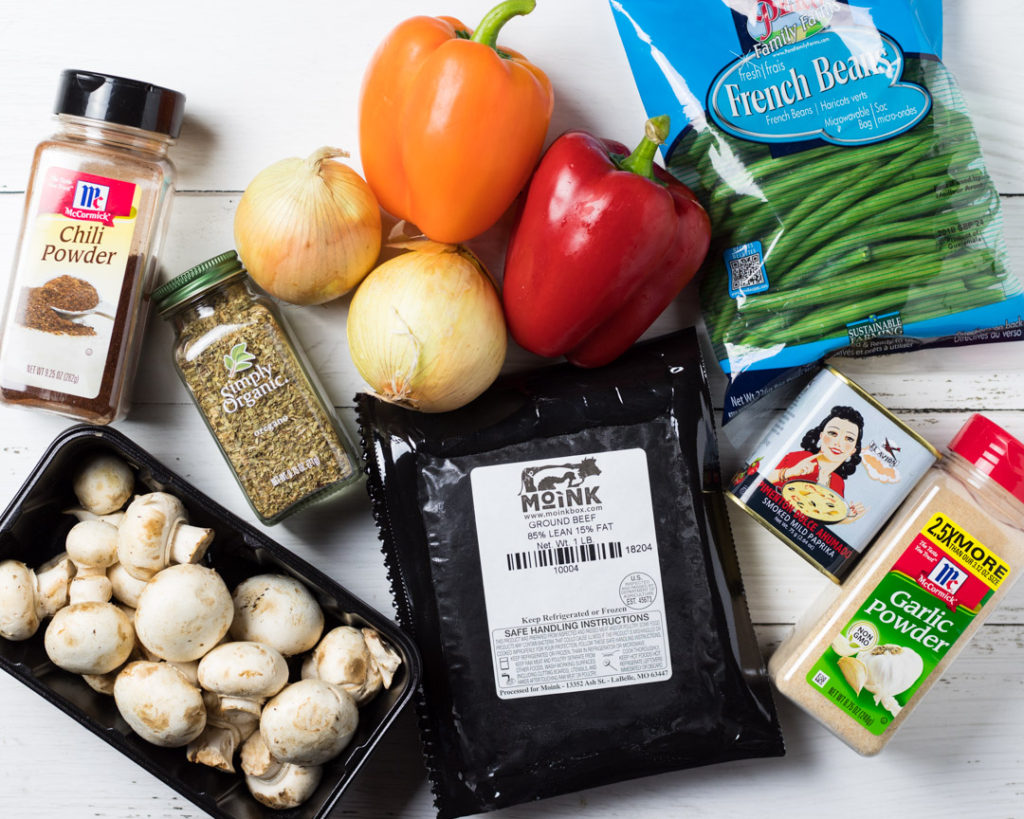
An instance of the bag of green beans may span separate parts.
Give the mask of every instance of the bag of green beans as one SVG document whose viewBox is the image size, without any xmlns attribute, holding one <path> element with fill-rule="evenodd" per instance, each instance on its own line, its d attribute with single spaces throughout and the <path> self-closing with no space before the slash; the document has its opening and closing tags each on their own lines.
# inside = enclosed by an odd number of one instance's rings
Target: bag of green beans
<svg viewBox="0 0 1024 819">
<path fill-rule="evenodd" d="M 674 126 L 665 150 L 666 167 L 695 191 L 711 216 L 713 237 L 701 284 L 701 309 L 716 356 L 729 378 L 724 419 L 830 354 L 865 355 L 1020 338 L 1024 324 L 1024 291 L 1007 267 L 999 196 L 986 170 L 978 141 L 957 84 L 936 54 L 941 37 L 941 8 L 935 0 L 709 0 L 696 4 L 638 0 L 610 0 L 615 20 L 648 114 L 670 113 Z"/>
</svg>

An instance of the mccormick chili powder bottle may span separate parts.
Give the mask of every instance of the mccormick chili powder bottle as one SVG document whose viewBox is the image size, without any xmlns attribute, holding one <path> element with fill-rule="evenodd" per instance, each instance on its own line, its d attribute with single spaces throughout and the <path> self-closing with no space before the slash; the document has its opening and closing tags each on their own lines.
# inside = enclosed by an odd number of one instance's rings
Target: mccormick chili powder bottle
<svg viewBox="0 0 1024 819">
<path fill-rule="evenodd" d="M 8 403 L 45 409 L 92 423 L 105 424 L 125 416 L 147 313 L 145 301 L 166 227 L 175 173 L 166 153 L 180 132 L 185 99 L 183 94 L 143 82 L 92 72 L 67 70 L 62 73 L 55 109 L 59 125 L 57 133 L 37 147 L 27 190 L 22 227 L 0 339 L 0 395 Z"/>
</svg>

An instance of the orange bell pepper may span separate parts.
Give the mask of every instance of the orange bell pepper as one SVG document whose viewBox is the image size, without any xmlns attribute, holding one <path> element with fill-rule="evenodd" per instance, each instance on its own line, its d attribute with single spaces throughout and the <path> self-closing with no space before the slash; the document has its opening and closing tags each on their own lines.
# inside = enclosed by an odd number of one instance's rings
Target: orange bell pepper
<svg viewBox="0 0 1024 819">
<path fill-rule="evenodd" d="M 456 244 L 472 238 L 493 225 L 511 204 L 527 181 L 541 153 L 553 106 L 553 92 L 547 76 L 520 54 L 496 45 L 500 28 L 514 16 L 531 12 L 536 0 L 506 0 L 489 12 L 474 33 L 455 18 L 418 16 L 398 24 L 378 47 L 365 73 L 360 100 L 360 146 L 364 176 L 385 211 L 412 223 L 434 241 Z"/>
</svg>

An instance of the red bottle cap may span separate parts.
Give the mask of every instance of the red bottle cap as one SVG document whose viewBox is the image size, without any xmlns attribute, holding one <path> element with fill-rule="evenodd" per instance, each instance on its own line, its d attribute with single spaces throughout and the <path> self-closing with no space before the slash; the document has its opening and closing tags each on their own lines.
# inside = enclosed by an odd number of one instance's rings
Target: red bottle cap
<svg viewBox="0 0 1024 819">
<path fill-rule="evenodd" d="M 971 462 L 974 466 L 1024 503 L 1024 444 L 989 419 L 979 414 L 974 414 L 956 435 L 949 446 L 952 451 Z"/>
</svg>

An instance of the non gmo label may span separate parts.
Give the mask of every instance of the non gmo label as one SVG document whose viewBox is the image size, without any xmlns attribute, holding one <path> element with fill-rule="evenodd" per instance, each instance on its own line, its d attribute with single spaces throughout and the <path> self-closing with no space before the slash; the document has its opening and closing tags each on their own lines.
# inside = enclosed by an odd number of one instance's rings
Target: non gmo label
<svg viewBox="0 0 1024 819">
<path fill-rule="evenodd" d="M 671 676 L 662 584 L 646 453 L 640 448 L 475 468 L 470 474 L 497 695 L 509 699 L 664 680 Z"/>
<path fill-rule="evenodd" d="M 955 522 L 949 515 L 939 512 L 928 521 L 855 614 L 836 635 L 831 646 L 809 671 L 806 682 L 873 734 L 881 735 L 965 630 L 1011 570 L 1004 561 Z"/>
<path fill-rule="evenodd" d="M 821 29 L 821 21 L 811 16 L 788 15 L 791 19 L 787 28 L 779 28 L 779 21 L 766 20 L 771 35 L 721 72 L 709 89 L 708 109 L 715 122 L 730 134 L 753 141 L 782 143 L 821 139 L 832 144 L 851 146 L 881 141 L 902 133 L 920 123 L 932 108 L 929 92 L 916 84 L 901 81 L 905 59 L 897 42 L 871 29 L 840 26 Z"/>
</svg>

